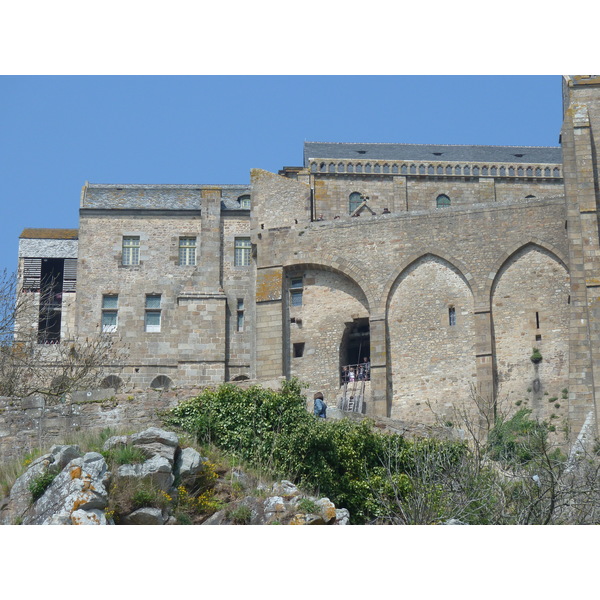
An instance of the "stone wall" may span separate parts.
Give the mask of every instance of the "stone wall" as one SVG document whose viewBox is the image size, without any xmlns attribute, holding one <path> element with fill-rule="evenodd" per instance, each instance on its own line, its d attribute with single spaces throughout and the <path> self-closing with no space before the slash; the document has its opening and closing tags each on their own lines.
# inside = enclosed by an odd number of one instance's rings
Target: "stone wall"
<svg viewBox="0 0 600 600">
<path fill-rule="evenodd" d="M 174 385 L 190 386 L 221 382 L 239 375 L 250 375 L 251 347 L 248 331 L 252 324 L 253 267 L 234 267 L 234 238 L 244 235 L 249 237 L 249 212 L 235 211 L 221 213 L 222 198 L 219 189 L 201 191 L 202 211 L 174 210 L 157 213 L 142 209 L 133 212 L 103 209 L 83 209 L 81 214 L 77 317 L 77 334 L 82 337 L 98 334 L 101 322 L 103 294 L 118 295 L 118 330 L 110 334 L 131 349 L 124 371 L 129 384 L 144 388 L 150 386 L 158 375 L 168 377 Z M 128 266 L 122 264 L 122 236 L 140 236 L 140 265 Z M 160 331 L 145 331 L 146 295 L 160 295 Z M 179 265 L 178 254 L 180 237 L 196 237 L 196 266 Z M 246 324 L 243 331 L 236 331 L 238 299 L 244 300 Z M 140 195 L 148 195 L 148 190 L 141 190 Z M 128 198 L 135 190 L 127 189 Z M 160 194 L 157 201 L 165 202 Z"/>
<path fill-rule="evenodd" d="M 531 196 L 538 198 L 562 196 L 563 192 L 563 184 L 561 179 L 551 180 L 540 179 L 516 180 L 487 178 L 443 177 L 423 177 L 419 178 L 396 175 L 362 176 L 339 175 L 331 176 L 317 175 L 314 182 L 315 196 L 315 215 L 322 214 L 325 219 L 330 220 L 339 215 L 341 217 L 349 214 L 349 197 L 354 191 L 369 197 L 368 206 L 380 215 L 386 207 L 392 212 L 431 210 L 436 208 L 436 198 L 443 193 L 450 198 L 451 206 L 467 206 L 475 204 L 493 202 L 516 202 Z"/>
<path fill-rule="evenodd" d="M 191 395 L 190 390 L 185 393 L 149 391 L 131 394 L 115 394 L 111 391 L 100 390 L 96 391 L 74 393 L 67 403 L 49 402 L 40 396 L 23 399 L 0 397 L 0 464 L 22 457 L 34 448 L 49 448 L 51 445 L 64 442 L 72 436 L 94 430 L 100 430 L 108 427 L 129 432 L 139 431 L 151 425 L 161 426 L 161 421 L 157 413 L 176 405 L 179 401 Z"/>
</svg>

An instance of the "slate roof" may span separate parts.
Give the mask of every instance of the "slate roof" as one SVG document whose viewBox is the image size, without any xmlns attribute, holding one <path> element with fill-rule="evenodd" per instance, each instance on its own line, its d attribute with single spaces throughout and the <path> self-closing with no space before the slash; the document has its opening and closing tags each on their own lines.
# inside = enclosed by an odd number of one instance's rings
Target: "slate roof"
<svg viewBox="0 0 600 600">
<path fill-rule="evenodd" d="M 420 161 L 485 162 L 490 163 L 523 163 L 562 164 L 562 147 L 519 146 L 440 145 L 401 144 L 383 143 L 342 143 L 304 142 L 304 166 L 307 167 L 309 159 L 313 158 L 322 159 L 358 159 Z"/>
</svg>

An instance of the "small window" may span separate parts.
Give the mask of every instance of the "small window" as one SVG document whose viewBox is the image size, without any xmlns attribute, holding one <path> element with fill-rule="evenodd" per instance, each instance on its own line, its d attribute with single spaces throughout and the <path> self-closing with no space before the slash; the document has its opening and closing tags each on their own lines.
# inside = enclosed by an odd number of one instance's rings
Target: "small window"
<svg viewBox="0 0 600 600">
<path fill-rule="evenodd" d="M 303 302 L 303 277 L 293 278 L 292 277 L 290 285 L 290 300 L 291 306 L 302 306 Z"/>
<path fill-rule="evenodd" d="M 241 209 L 250 209 L 251 207 L 251 199 L 250 195 L 243 195 L 238 198 L 238 201 Z"/>
<path fill-rule="evenodd" d="M 305 343 L 303 342 L 301 343 L 294 343 L 293 346 L 293 357 L 296 358 L 302 357 L 304 353 Z"/>
<path fill-rule="evenodd" d="M 161 332 L 161 295 L 146 295 L 145 314 L 145 332 Z"/>
<path fill-rule="evenodd" d="M 251 242 L 249 237 L 235 238 L 234 251 L 234 266 L 250 266 L 251 248 Z"/>
<path fill-rule="evenodd" d="M 448 310 L 449 324 L 449 326 L 455 326 L 456 324 L 456 314 L 455 307 L 451 306 L 450 306 Z"/>
<path fill-rule="evenodd" d="M 352 214 L 363 202 L 362 198 L 362 194 L 358 192 L 352 192 L 349 197 L 349 214 Z"/>
<path fill-rule="evenodd" d="M 140 261 L 140 240 L 139 236 L 129 236 L 123 237 L 122 252 L 122 264 L 128 266 L 135 265 L 139 265 Z"/>
<path fill-rule="evenodd" d="M 238 332 L 244 332 L 244 299 L 237 299 L 237 328 L 236 328 Z"/>
<path fill-rule="evenodd" d="M 186 266 L 196 266 L 196 237 L 180 237 L 179 240 L 179 265 Z"/>
<path fill-rule="evenodd" d="M 118 295 L 114 294 L 103 295 L 102 300 L 101 328 L 103 333 L 111 333 L 117 331 L 118 315 Z"/>
<path fill-rule="evenodd" d="M 440 208 L 449 207 L 451 204 L 450 198 L 446 195 L 442 194 L 437 197 L 436 202 L 436 208 Z"/>
</svg>

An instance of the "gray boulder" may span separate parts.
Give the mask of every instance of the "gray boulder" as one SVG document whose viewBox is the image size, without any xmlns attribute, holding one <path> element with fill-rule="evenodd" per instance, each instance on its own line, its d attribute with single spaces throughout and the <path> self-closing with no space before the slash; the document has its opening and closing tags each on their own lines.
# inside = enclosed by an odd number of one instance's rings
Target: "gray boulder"
<svg viewBox="0 0 600 600">
<path fill-rule="evenodd" d="M 105 460 L 99 453 L 91 452 L 80 458 L 73 459 L 56 477 L 42 495 L 28 510 L 23 519 L 23 524 L 57 524 L 74 523 L 73 514 L 77 512 L 75 519 L 78 523 L 83 521 L 83 515 L 79 511 L 101 511 L 106 507 L 108 499 L 107 487 L 110 476 Z M 87 521 L 96 521 L 95 517 L 90 516 Z"/>
<path fill-rule="evenodd" d="M 167 492 L 173 484 L 174 478 L 172 471 L 171 464 L 167 458 L 160 456 L 155 456 L 140 464 L 129 464 L 120 466 L 117 471 L 116 476 L 119 478 L 134 478 L 147 480 L 160 489 Z"/>
<path fill-rule="evenodd" d="M 128 525 L 164 525 L 166 521 L 165 520 L 162 511 L 157 508 L 145 507 L 139 509 L 124 517 L 123 524 Z"/>
<path fill-rule="evenodd" d="M 78 446 L 68 445 L 53 445 L 50 452 L 33 461 L 23 475 L 18 478 L 13 485 L 8 500 L 4 506 L 0 520 L 0 524 L 10 524 L 23 518 L 30 507 L 32 500 L 30 485 L 35 479 L 48 473 L 58 473 L 72 460 L 81 454 Z"/>
<path fill-rule="evenodd" d="M 194 479 L 198 473 L 203 469 L 203 464 L 208 460 L 202 456 L 195 450 L 189 447 L 182 450 L 177 460 L 176 469 L 183 482 Z"/>
<path fill-rule="evenodd" d="M 168 460 L 171 466 L 174 465 L 175 455 L 178 445 L 178 438 L 175 433 L 166 431 L 156 427 L 151 427 L 141 432 L 129 436 L 129 443 L 140 448 L 149 457 L 159 456 Z"/>
</svg>

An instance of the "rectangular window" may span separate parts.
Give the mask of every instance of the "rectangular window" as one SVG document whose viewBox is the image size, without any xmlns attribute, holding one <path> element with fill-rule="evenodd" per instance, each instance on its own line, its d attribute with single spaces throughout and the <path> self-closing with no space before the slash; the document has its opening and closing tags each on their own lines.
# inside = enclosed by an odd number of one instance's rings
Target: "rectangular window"
<svg viewBox="0 0 600 600">
<path fill-rule="evenodd" d="M 179 265 L 188 266 L 196 266 L 196 237 L 180 237 L 179 240 Z"/>
<path fill-rule="evenodd" d="M 303 357 L 305 345 L 304 341 L 300 343 L 294 343 L 293 346 L 293 356 L 294 358 L 298 358 Z"/>
<path fill-rule="evenodd" d="M 101 324 L 103 333 L 111 333 L 117 331 L 118 317 L 118 295 L 114 294 L 108 294 L 102 296 L 102 311 Z"/>
<path fill-rule="evenodd" d="M 146 307 L 145 316 L 145 332 L 161 332 L 161 295 L 147 295 L 146 298 L 145 309 Z"/>
<path fill-rule="evenodd" d="M 140 255 L 139 251 L 140 245 L 140 240 L 139 236 L 123 236 L 122 255 L 122 264 L 128 266 L 135 265 L 139 265 L 140 261 Z"/>
<path fill-rule="evenodd" d="M 244 299 L 237 299 L 237 332 L 243 332 L 244 328 Z"/>
<path fill-rule="evenodd" d="M 456 324 L 456 316 L 455 307 L 451 306 L 450 306 L 448 310 L 449 320 L 449 325 L 451 326 L 455 326 Z"/>
<path fill-rule="evenodd" d="M 234 253 L 234 266 L 250 266 L 251 248 L 251 243 L 250 238 L 243 237 L 245 238 L 235 238 Z"/>
<path fill-rule="evenodd" d="M 292 277 L 290 285 L 290 294 L 291 306 L 302 306 L 303 302 L 303 277 L 293 278 Z"/>
</svg>

